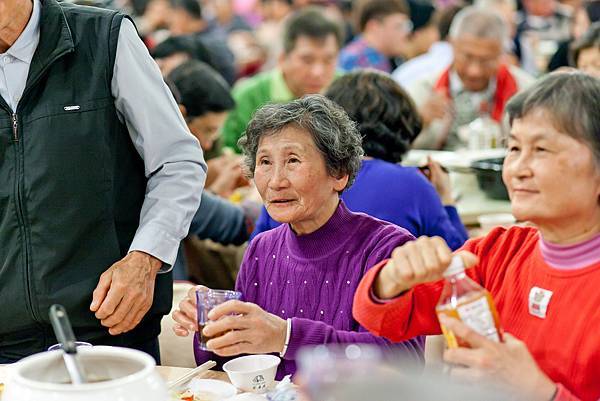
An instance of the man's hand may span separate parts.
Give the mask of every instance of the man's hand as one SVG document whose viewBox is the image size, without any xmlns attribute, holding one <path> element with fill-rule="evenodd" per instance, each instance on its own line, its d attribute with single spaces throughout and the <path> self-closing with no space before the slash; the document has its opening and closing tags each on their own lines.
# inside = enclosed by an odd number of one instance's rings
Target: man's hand
<svg viewBox="0 0 600 401">
<path fill-rule="evenodd" d="M 156 275 L 162 265 L 161 261 L 145 253 L 137 251 L 132 251 L 121 260 L 117 262 L 101 275 L 97 286 L 93 293 L 93 298 L 90 309 L 101 322 L 103 326 L 108 327 L 110 335 L 117 335 L 131 330 L 137 326 L 152 305 L 155 281 Z"/>
</svg>

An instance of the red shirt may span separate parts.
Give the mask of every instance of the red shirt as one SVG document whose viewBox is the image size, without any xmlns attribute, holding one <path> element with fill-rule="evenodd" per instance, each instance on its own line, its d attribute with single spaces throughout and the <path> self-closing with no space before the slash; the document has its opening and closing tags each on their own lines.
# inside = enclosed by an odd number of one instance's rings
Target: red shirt
<svg viewBox="0 0 600 401">
<path fill-rule="evenodd" d="M 538 246 L 539 235 L 537 230 L 532 228 L 514 227 L 508 230 L 497 228 L 485 237 L 471 240 L 462 248 L 478 255 L 480 263 L 466 272 L 469 276 L 490 291 L 496 303 L 503 329 L 524 341 L 540 367 L 554 382 L 559 384 L 559 390 L 556 400 L 577 400 L 569 391 L 582 400 L 597 401 L 600 396 L 600 263 L 574 270 L 559 270 L 551 267 L 544 261 Z M 399 297 L 385 303 L 376 302 L 371 296 L 373 281 L 386 262 L 382 262 L 365 275 L 356 292 L 353 309 L 354 316 L 361 325 L 374 333 L 396 341 L 402 341 L 418 335 L 440 334 L 441 330 L 435 312 L 435 307 L 439 299 L 443 282 L 430 283 L 417 286 Z M 530 293 L 533 286 L 552 292 L 544 319 L 529 313 Z"/>
</svg>

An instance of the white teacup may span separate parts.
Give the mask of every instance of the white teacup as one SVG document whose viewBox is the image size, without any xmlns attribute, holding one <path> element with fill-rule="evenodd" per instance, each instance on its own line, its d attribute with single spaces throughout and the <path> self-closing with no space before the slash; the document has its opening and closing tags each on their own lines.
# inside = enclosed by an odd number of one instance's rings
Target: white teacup
<svg viewBox="0 0 600 401">
<path fill-rule="evenodd" d="M 224 364 L 223 369 L 227 374 L 232 384 L 242 391 L 258 393 L 263 393 L 268 391 L 274 382 L 277 369 L 280 362 L 280 358 L 272 355 L 250 355 L 234 359 Z"/>
</svg>

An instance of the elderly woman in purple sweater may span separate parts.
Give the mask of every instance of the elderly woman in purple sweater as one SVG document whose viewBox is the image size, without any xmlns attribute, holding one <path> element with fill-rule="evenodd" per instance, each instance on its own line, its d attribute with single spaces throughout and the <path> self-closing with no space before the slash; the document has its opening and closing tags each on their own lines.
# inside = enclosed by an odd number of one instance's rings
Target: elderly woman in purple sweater
<svg viewBox="0 0 600 401">
<path fill-rule="evenodd" d="M 323 96 L 310 95 L 286 104 L 266 105 L 256 113 L 239 143 L 245 154 L 245 163 L 269 213 L 276 220 L 285 224 L 257 236 L 246 251 L 236 283 L 236 289 L 242 292 L 244 301 L 230 301 L 212 310 L 208 317 L 214 322 L 205 326 L 203 333 L 208 336 L 226 333 L 207 342 L 207 346 L 217 355 L 223 357 L 259 353 L 278 353 L 283 359 L 278 371 L 278 378 L 295 372 L 297 350 L 303 346 L 333 343 L 372 343 L 390 351 L 401 352 L 405 357 L 421 362 L 423 339 L 417 338 L 397 345 L 369 333 L 352 318 L 352 304 L 355 290 L 365 272 L 382 259 L 390 257 L 393 248 L 415 238 L 404 229 L 364 214 L 351 212 L 340 199 L 340 194 L 351 185 L 360 167 L 362 154 L 361 138 L 355 126 L 343 109 Z M 176 334 L 184 336 L 196 330 L 195 294 L 193 289 L 172 316 L 178 323 L 174 329 Z M 197 363 L 214 356 L 195 348 Z"/>
</svg>

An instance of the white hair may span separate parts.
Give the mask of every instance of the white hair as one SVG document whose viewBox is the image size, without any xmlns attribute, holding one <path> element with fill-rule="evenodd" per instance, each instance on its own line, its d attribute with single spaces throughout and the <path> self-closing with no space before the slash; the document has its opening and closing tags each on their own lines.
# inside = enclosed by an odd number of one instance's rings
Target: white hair
<svg viewBox="0 0 600 401">
<path fill-rule="evenodd" d="M 503 44 L 508 36 L 508 29 L 501 16 L 494 12 L 487 9 L 475 6 L 469 6 L 460 11 L 455 17 L 450 28 L 449 35 L 450 39 L 457 39 L 465 35 L 471 35 L 477 38 L 497 40 Z"/>
</svg>

